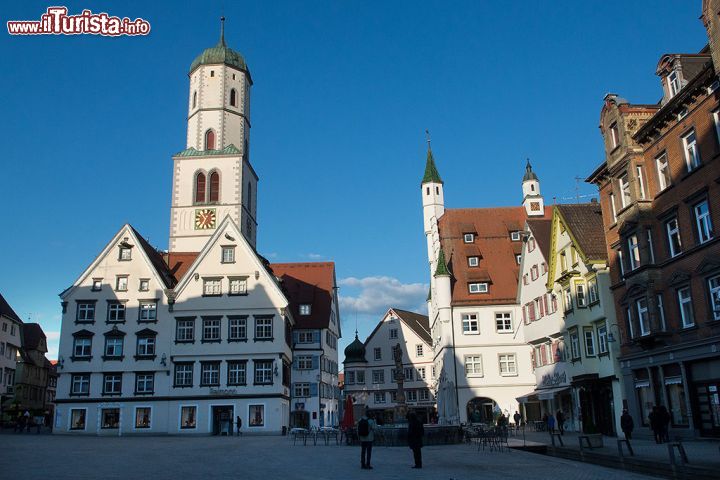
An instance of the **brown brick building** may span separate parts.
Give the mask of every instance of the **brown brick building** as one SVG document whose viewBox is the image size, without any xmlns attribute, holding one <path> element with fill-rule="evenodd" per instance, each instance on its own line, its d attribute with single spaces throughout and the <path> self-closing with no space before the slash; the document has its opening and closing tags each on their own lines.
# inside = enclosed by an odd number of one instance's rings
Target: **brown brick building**
<svg viewBox="0 0 720 480">
<path fill-rule="evenodd" d="M 648 417 L 654 405 L 666 406 L 671 418 L 670 434 L 686 436 L 720 436 L 720 231 L 720 87 L 717 76 L 720 69 L 720 0 L 705 0 L 702 18 L 711 42 L 697 54 L 665 54 L 659 61 L 656 73 L 660 78 L 663 90 L 662 100 L 656 105 L 635 105 L 614 94 L 607 94 L 601 113 L 600 128 L 605 141 L 606 161 L 587 179 L 599 187 L 610 264 L 613 268 L 611 282 L 617 310 L 618 328 L 611 327 L 614 339 L 621 342 L 621 368 L 626 387 L 625 401 L 641 432 L 649 432 Z"/>
</svg>

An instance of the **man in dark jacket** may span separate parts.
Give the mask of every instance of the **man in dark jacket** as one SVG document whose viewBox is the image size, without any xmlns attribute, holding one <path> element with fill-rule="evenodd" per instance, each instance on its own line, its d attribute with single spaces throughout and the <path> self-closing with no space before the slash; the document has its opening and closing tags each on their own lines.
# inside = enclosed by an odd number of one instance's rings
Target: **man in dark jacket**
<svg viewBox="0 0 720 480">
<path fill-rule="evenodd" d="M 407 417 L 408 419 L 408 445 L 413 452 L 415 465 L 411 468 L 422 468 L 422 460 L 421 451 L 423 443 L 422 440 L 424 433 L 424 428 L 422 423 L 414 412 L 410 412 Z"/>
<path fill-rule="evenodd" d="M 631 440 L 632 432 L 634 428 L 634 422 L 632 417 L 629 413 L 627 409 L 624 409 L 620 420 L 621 428 L 624 433 L 627 440 Z"/>
</svg>

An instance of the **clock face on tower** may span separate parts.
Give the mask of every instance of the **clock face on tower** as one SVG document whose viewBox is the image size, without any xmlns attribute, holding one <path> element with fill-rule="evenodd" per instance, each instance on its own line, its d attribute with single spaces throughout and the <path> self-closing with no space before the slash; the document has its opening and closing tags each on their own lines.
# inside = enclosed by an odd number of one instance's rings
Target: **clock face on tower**
<svg viewBox="0 0 720 480">
<path fill-rule="evenodd" d="M 197 230 L 214 229 L 216 226 L 216 214 L 215 209 L 197 209 L 195 212 L 195 229 Z"/>
<path fill-rule="evenodd" d="M 540 211 L 540 203 L 538 202 L 531 202 L 530 205 L 530 210 L 533 211 Z"/>
</svg>

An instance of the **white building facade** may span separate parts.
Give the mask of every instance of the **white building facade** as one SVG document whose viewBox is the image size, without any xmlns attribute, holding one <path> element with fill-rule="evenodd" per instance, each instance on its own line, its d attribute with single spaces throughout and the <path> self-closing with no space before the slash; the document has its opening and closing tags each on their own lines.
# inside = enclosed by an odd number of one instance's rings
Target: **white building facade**
<svg viewBox="0 0 720 480">
<path fill-rule="evenodd" d="M 520 398 L 522 415 L 527 422 L 540 421 L 544 416 L 561 410 L 569 416 L 573 403 L 570 399 L 570 380 L 562 366 L 561 350 L 564 336 L 564 322 L 562 309 L 558 307 L 558 298 L 548 291 L 548 258 L 550 250 L 552 220 L 528 220 L 526 224 L 518 290 L 518 300 L 522 310 L 524 336 L 531 349 L 533 370 L 535 375 L 536 389 Z"/>
<path fill-rule="evenodd" d="M 433 354 L 427 316 L 395 308 L 391 308 L 382 318 L 362 346 L 364 354 L 357 344 L 351 344 L 346 349 L 344 394 L 353 396 L 358 413 L 368 410 L 373 412 L 377 421 L 382 424 L 395 422 L 394 409 L 398 404 L 397 397 L 396 364 L 393 354 L 395 346 L 399 345 L 402 353 L 403 385 L 406 407 L 418 414 L 418 418 L 425 423 L 429 423 L 435 419 L 436 407 L 434 395 L 432 388 L 434 384 L 433 369 Z"/>
<path fill-rule="evenodd" d="M 517 297 L 518 266 L 522 252 L 522 231 L 527 218 L 548 218 L 550 210 L 543 206 L 539 182 L 528 163 L 522 184 L 523 204 L 519 207 L 445 210 L 443 186 L 432 153 L 428 148 L 426 168 L 421 187 L 428 258 L 431 277 L 431 291 L 428 304 L 435 368 L 438 376 L 436 387 L 439 421 L 442 425 L 469 422 L 493 422 L 502 414 L 511 416 L 518 407 L 517 398 L 535 387 L 535 378 L 531 366 L 531 352 L 523 336 L 521 311 Z"/>
<path fill-rule="evenodd" d="M 125 224 L 72 286 L 61 293 L 63 312 L 59 351 L 57 396 L 54 432 L 104 435 L 147 434 L 232 434 L 241 423 L 243 433 L 278 434 L 290 427 L 293 330 L 297 319 L 308 317 L 301 304 L 317 305 L 313 299 L 307 302 L 289 287 L 295 280 L 293 274 L 279 273 L 256 251 L 256 219 L 257 177 L 249 161 L 249 90 L 252 83 L 243 56 L 227 47 L 222 34 L 220 42 L 197 57 L 191 66 L 187 149 L 174 156 L 169 251 L 163 252 L 152 247 L 133 227 Z M 333 264 L 328 264 L 329 280 L 312 292 L 325 298 L 318 308 L 328 325 L 320 328 L 335 351 L 321 349 L 318 385 L 324 383 L 337 390 L 337 338 L 340 334 Z M 337 410 L 337 401 L 324 404 L 330 424 Z"/>
</svg>

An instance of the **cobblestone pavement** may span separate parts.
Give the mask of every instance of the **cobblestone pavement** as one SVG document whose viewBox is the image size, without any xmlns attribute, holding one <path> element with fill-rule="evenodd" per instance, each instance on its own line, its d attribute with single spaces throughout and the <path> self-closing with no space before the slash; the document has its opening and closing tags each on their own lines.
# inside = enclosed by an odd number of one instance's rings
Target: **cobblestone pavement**
<svg viewBox="0 0 720 480">
<path fill-rule="evenodd" d="M 378 480 L 401 479 L 466 480 L 499 478 L 525 480 L 531 475 L 534 479 L 604 480 L 618 476 L 618 470 L 514 450 L 503 452 L 478 452 L 476 447 L 468 445 L 432 446 L 423 448 L 424 466 L 422 470 L 412 470 L 412 452 L 406 447 L 374 447 L 372 460 L 373 471 L 359 469 L 359 447 L 317 445 L 295 446 L 285 437 L 89 437 L 27 434 L 1 434 L 0 439 L 0 470 L 2 478 L 105 479 L 120 479 L 151 478 L 155 479 L 232 478 L 271 480 L 279 478 L 300 479 L 369 479 Z M 623 480 L 636 480 L 653 478 L 623 471 Z"/>
</svg>

